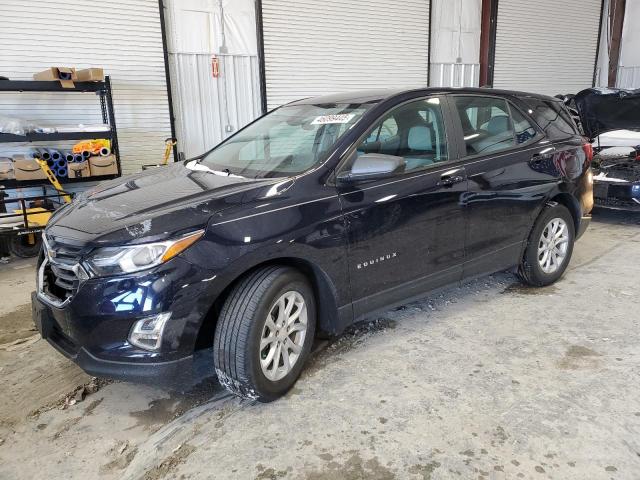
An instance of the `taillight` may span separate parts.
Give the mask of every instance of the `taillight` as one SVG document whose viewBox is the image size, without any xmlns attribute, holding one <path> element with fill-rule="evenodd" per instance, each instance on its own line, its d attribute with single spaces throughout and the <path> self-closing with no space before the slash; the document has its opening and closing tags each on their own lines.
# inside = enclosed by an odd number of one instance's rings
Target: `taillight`
<svg viewBox="0 0 640 480">
<path fill-rule="evenodd" d="M 586 142 L 582 144 L 582 148 L 585 153 L 586 157 L 585 163 L 589 164 L 591 163 L 593 159 L 594 153 L 593 147 L 591 143 L 587 141 L 584 141 Z"/>
</svg>

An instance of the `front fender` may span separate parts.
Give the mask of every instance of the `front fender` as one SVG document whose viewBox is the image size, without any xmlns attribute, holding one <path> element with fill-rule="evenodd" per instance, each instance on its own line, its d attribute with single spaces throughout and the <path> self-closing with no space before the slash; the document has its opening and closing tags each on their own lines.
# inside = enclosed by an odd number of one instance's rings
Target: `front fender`
<svg viewBox="0 0 640 480">
<path fill-rule="evenodd" d="M 235 218 L 225 219 L 224 217 L 212 220 L 203 238 L 183 254 L 185 260 L 199 265 L 213 273 L 208 292 L 208 300 L 212 303 L 236 280 L 244 274 L 260 265 L 277 262 L 305 267 L 317 287 L 318 303 L 320 308 L 321 328 L 335 334 L 342 329 L 352 316 L 350 308 L 351 298 L 348 275 L 348 260 L 346 242 L 346 230 L 338 198 L 325 197 L 302 205 L 280 207 L 250 215 L 237 213 Z M 338 318 L 333 314 L 328 310 L 338 311 Z M 328 304 L 332 304 L 336 307 L 331 309 Z"/>
</svg>

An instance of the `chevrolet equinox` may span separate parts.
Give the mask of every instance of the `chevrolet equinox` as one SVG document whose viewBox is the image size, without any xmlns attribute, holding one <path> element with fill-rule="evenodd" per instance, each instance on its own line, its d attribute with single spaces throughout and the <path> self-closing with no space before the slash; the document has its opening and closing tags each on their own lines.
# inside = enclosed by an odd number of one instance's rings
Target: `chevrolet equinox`
<svg viewBox="0 0 640 480">
<path fill-rule="evenodd" d="M 587 227 L 592 206 L 591 148 L 559 100 L 534 94 L 486 89 L 420 89 L 397 91 L 366 91 L 298 100 L 269 112 L 200 157 L 100 184 L 57 211 L 46 228 L 37 271 L 37 290 L 32 297 L 34 322 L 44 338 L 91 375 L 149 382 L 186 375 L 194 369 L 196 354 L 206 351 L 220 383 L 235 394 L 267 402 L 284 394 L 298 378 L 317 335 L 336 335 L 363 317 L 425 295 L 428 291 L 472 277 L 515 268 L 526 283 L 540 287 L 556 281 L 568 267 L 574 243 Z"/>
</svg>

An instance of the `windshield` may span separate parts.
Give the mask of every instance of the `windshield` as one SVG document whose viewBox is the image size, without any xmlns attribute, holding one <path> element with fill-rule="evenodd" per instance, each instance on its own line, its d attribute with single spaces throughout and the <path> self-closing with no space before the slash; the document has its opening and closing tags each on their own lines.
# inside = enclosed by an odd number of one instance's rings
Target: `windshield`
<svg viewBox="0 0 640 480">
<path fill-rule="evenodd" d="M 292 176 L 306 171 L 318 165 L 328 158 L 336 143 L 346 131 L 355 125 L 370 105 L 366 104 L 324 104 L 322 105 L 295 105 L 282 107 L 261 118 L 217 147 L 203 158 L 200 163 L 212 171 L 252 178 L 266 178 Z"/>
</svg>

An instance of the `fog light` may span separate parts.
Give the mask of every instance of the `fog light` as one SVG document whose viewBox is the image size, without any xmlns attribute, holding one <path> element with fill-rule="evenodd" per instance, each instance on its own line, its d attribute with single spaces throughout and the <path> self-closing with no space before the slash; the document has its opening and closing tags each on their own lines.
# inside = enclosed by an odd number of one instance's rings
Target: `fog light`
<svg viewBox="0 0 640 480">
<path fill-rule="evenodd" d="M 162 340 L 162 336 L 165 324 L 171 316 L 171 312 L 166 312 L 160 314 L 142 319 L 136 322 L 133 326 L 129 335 L 129 342 L 133 345 L 145 350 L 154 351 L 159 350 Z"/>
</svg>

